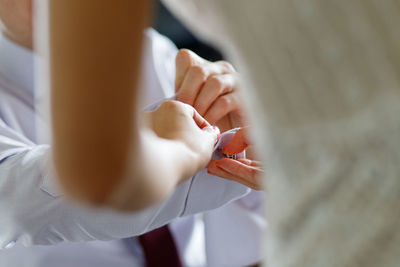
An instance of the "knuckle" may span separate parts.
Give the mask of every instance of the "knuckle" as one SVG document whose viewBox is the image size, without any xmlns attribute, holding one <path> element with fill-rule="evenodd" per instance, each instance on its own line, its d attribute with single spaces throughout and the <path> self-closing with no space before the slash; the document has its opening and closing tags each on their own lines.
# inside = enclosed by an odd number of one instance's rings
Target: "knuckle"
<svg viewBox="0 0 400 267">
<path fill-rule="evenodd" d="M 182 108 L 180 103 L 178 101 L 168 100 L 166 101 L 165 101 L 161 104 L 160 108 L 170 110 L 178 110 Z"/>
<path fill-rule="evenodd" d="M 210 123 L 211 125 L 216 123 L 218 122 L 218 118 L 216 114 L 214 113 L 216 112 L 207 112 L 207 113 L 204 117 L 204 119 Z"/>
<path fill-rule="evenodd" d="M 191 111 L 194 109 L 191 105 L 184 103 L 179 103 L 182 107 L 184 109 Z"/>
<path fill-rule="evenodd" d="M 193 106 L 196 111 L 202 116 L 204 116 L 206 111 L 206 107 L 207 107 L 204 102 L 203 104 L 201 101 L 199 101 L 195 103 L 194 106 Z"/>
<path fill-rule="evenodd" d="M 191 52 L 189 50 L 185 49 L 180 49 L 177 54 L 176 57 L 176 62 L 182 64 L 182 65 L 186 65 L 190 64 Z"/>
<path fill-rule="evenodd" d="M 189 71 L 189 75 L 192 77 L 197 77 L 202 80 L 205 80 L 207 76 L 206 70 L 202 67 L 197 65 L 195 66 L 190 67 Z"/>
<path fill-rule="evenodd" d="M 226 109 L 230 107 L 231 103 L 232 102 L 230 98 L 225 95 L 223 97 L 222 95 L 219 99 L 219 105 L 220 105 L 222 109 Z"/>
<path fill-rule="evenodd" d="M 209 78 L 208 78 L 207 82 L 208 86 L 210 86 L 211 88 L 222 89 L 220 88 L 224 87 L 224 83 L 222 79 L 220 78 L 222 77 L 217 76 L 213 76 Z"/>
<path fill-rule="evenodd" d="M 190 58 L 190 54 L 191 52 L 187 49 L 182 48 L 184 49 L 179 49 L 178 54 L 177 52 L 177 57 L 181 56 L 185 57 L 189 56 Z"/>
<path fill-rule="evenodd" d="M 235 68 L 230 63 L 226 61 L 219 61 L 219 64 L 223 66 L 228 72 L 236 72 Z"/>
</svg>

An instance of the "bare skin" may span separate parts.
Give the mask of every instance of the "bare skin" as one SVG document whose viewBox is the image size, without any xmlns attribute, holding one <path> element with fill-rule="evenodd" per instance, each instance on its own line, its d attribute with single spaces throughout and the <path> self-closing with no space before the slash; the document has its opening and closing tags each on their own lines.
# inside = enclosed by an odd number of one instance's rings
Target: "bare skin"
<svg viewBox="0 0 400 267">
<path fill-rule="evenodd" d="M 229 113 L 222 110 L 218 101 L 224 93 L 234 96 L 224 100 L 234 99 L 236 92 L 236 81 L 234 69 L 227 62 L 210 63 L 182 50 L 177 57 L 177 73 L 181 72 L 183 91 L 191 89 L 189 78 L 184 85 L 186 71 L 194 68 L 193 61 L 203 69 L 212 69 L 199 92 L 206 91 L 211 93 L 212 99 L 203 93 L 203 100 L 191 103 L 202 113 L 195 112 L 187 107 L 175 103 L 163 105 L 161 109 L 147 115 L 151 123 L 151 131 L 140 131 L 138 112 L 135 108 L 138 90 L 135 85 L 139 66 L 139 54 L 142 29 L 146 27 L 150 5 L 148 1 L 138 1 L 133 5 L 130 0 L 111 7 L 107 1 L 68 1 L 63 3 L 51 2 L 52 85 L 53 129 L 54 143 L 53 152 L 58 174 L 65 191 L 75 198 L 92 204 L 105 205 L 124 210 L 134 210 L 146 207 L 163 199 L 179 183 L 188 178 L 207 164 L 218 132 L 210 127 L 206 121 L 198 126 L 204 115 L 225 129 L 232 128 L 242 119 L 240 111 L 236 106 L 237 101 L 228 101 Z M 32 20 L 32 0 L 0 0 L 0 20 L 4 26 L 3 31 L 8 38 L 29 49 L 33 47 Z M 170 118 L 192 118 L 183 120 L 173 132 L 166 120 L 159 120 L 168 113 Z M 124 195 L 125 199 L 112 197 L 116 195 Z M 207 79 L 218 74 L 220 78 Z M 160 157 L 160 151 L 164 151 L 164 156 Z M 205 113 L 213 106 L 212 112 Z M 177 89 L 179 81 L 179 75 L 177 75 Z M 156 163 L 159 168 L 152 168 Z M 101 27 L 101 32 L 95 30 Z M 73 21 L 69 14 L 73 14 Z"/>
<path fill-rule="evenodd" d="M 262 179 L 264 170 L 260 162 L 256 160 L 244 159 L 235 160 L 227 158 L 217 160 L 213 160 L 208 164 L 207 169 L 209 173 L 218 176 L 223 177 L 227 179 L 234 180 L 255 190 L 263 190 Z M 240 128 L 236 133 L 233 139 L 223 148 L 222 153 L 227 154 L 233 154 L 240 153 L 247 149 L 251 144 L 248 137 L 248 128 Z"/>
<path fill-rule="evenodd" d="M 209 160 L 218 132 L 213 128 L 189 106 L 174 102 L 165 104 L 158 110 L 147 115 L 152 122 L 151 126 L 157 128 L 157 134 L 152 129 L 140 126 L 136 104 L 139 92 L 136 83 L 139 68 L 142 31 L 147 25 L 151 1 L 120 1 L 116 3 L 103 0 L 50 1 L 52 118 L 53 134 L 53 153 L 55 165 L 61 185 L 66 193 L 77 200 L 96 205 L 104 205 L 123 210 L 138 210 L 153 204 L 163 199 L 181 182 L 190 177 L 205 166 Z M 2 30 L 8 38 L 28 49 L 32 49 L 32 0 L 0 0 L 0 20 L 4 26 Z M 165 120 L 156 119 L 167 115 L 181 121 L 172 132 Z"/>
<path fill-rule="evenodd" d="M 210 62 L 200 57 L 188 50 L 180 50 L 176 58 L 176 77 L 175 88 L 178 93 L 177 99 L 194 107 L 199 113 L 212 124 L 216 124 L 220 128 L 222 132 L 233 128 L 247 126 L 246 117 L 239 92 L 239 87 L 238 74 L 230 64 L 226 61 Z M 209 173 L 226 179 L 233 180 L 256 190 L 262 190 L 261 178 L 264 171 L 259 161 L 248 159 L 235 160 L 226 158 L 224 159 L 210 162 L 207 167 Z M 249 152 L 250 141 L 248 137 L 248 128 L 242 128 L 235 134 L 234 138 L 224 149 L 224 154 L 233 154 L 245 151 Z M 251 158 L 253 157 L 250 152 L 246 154 Z"/>
<path fill-rule="evenodd" d="M 216 124 L 223 132 L 230 129 L 246 125 L 244 110 L 240 100 L 238 74 L 230 63 L 226 61 L 210 62 L 198 56 L 194 53 L 185 49 L 181 49 L 176 58 L 176 73 L 175 88 L 178 94 L 177 100 L 181 101 L 192 106 L 211 124 Z"/>
<path fill-rule="evenodd" d="M 10 39 L 19 44 L 29 49 L 32 49 L 33 38 L 32 29 L 32 0 L 0 0 L 0 20 L 4 26 L 3 30 L 5 35 Z"/>
</svg>

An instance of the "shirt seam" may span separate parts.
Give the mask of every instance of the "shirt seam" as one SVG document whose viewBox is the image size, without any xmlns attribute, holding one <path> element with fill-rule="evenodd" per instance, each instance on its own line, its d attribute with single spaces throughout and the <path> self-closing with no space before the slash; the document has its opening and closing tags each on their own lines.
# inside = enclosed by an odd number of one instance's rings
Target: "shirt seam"
<svg viewBox="0 0 400 267">
<path fill-rule="evenodd" d="M 190 183 L 184 204 L 183 210 L 179 216 L 180 217 L 184 216 L 184 215 L 186 212 L 189 200 L 189 197 L 191 193 L 192 188 L 194 181 L 197 177 L 197 175 L 193 176 L 190 182 Z"/>
<path fill-rule="evenodd" d="M 0 164 L 4 163 L 5 161 L 12 157 L 17 155 L 19 153 L 13 153 L 15 154 L 11 154 L 4 157 L 0 159 Z"/>
</svg>

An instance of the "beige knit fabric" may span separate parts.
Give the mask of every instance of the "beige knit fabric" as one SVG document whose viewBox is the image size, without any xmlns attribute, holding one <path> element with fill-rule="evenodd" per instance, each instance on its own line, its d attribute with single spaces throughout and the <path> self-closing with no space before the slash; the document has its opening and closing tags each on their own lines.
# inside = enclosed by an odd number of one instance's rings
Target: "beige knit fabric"
<svg viewBox="0 0 400 267">
<path fill-rule="evenodd" d="M 268 256 L 267 264 L 274 267 L 301 266 L 341 267 L 400 266 L 400 0 L 169 0 L 172 7 L 178 7 L 178 14 L 191 25 L 197 25 L 194 29 L 203 36 L 227 49 L 228 53 L 246 75 L 245 85 L 252 84 L 252 89 L 245 93 L 253 115 L 256 138 L 267 167 L 268 209 L 269 230 L 266 235 Z M 189 10 L 190 15 L 185 15 L 185 10 Z"/>
</svg>

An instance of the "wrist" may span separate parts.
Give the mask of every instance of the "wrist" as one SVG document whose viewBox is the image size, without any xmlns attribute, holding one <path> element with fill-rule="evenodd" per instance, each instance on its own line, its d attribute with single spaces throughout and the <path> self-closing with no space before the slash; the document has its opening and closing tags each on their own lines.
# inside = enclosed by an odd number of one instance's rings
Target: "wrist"
<svg viewBox="0 0 400 267">
<path fill-rule="evenodd" d="M 150 147 L 150 150 L 147 150 L 148 158 L 157 159 L 157 163 L 153 161 L 149 168 L 153 171 L 155 170 L 154 165 L 156 165 L 157 172 L 162 172 L 164 177 L 168 177 L 168 181 L 172 183 L 175 186 L 187 180 L 202 168 L 205 166 L 208 161 L 207 159 L 202 161 L 199 153 L 195 151 L 184 141 L 177 139 L 168 139 L 157 136 L 154 132 L 150 130 L 147 137 L 147 147 Z"/>
<path fill-rule="evenodd" d="M 131 152 L 129 168 L 119 184 L 116 186 L 107 202 L 108 206 L 122 210 L 139 210 L 151 205 L 159 202 L 169 195 L 170 192 L 175 188 L 179 181 L 182 170 L 179 168 L 174 168 L 173 164 L 169 160 L 168 151 L 175 151 L 169 148 L 171 145 L 163 139 L 155 135 L 151 130 L 141 128 L 135 148 L 131 148 Z"/>
</svg>

